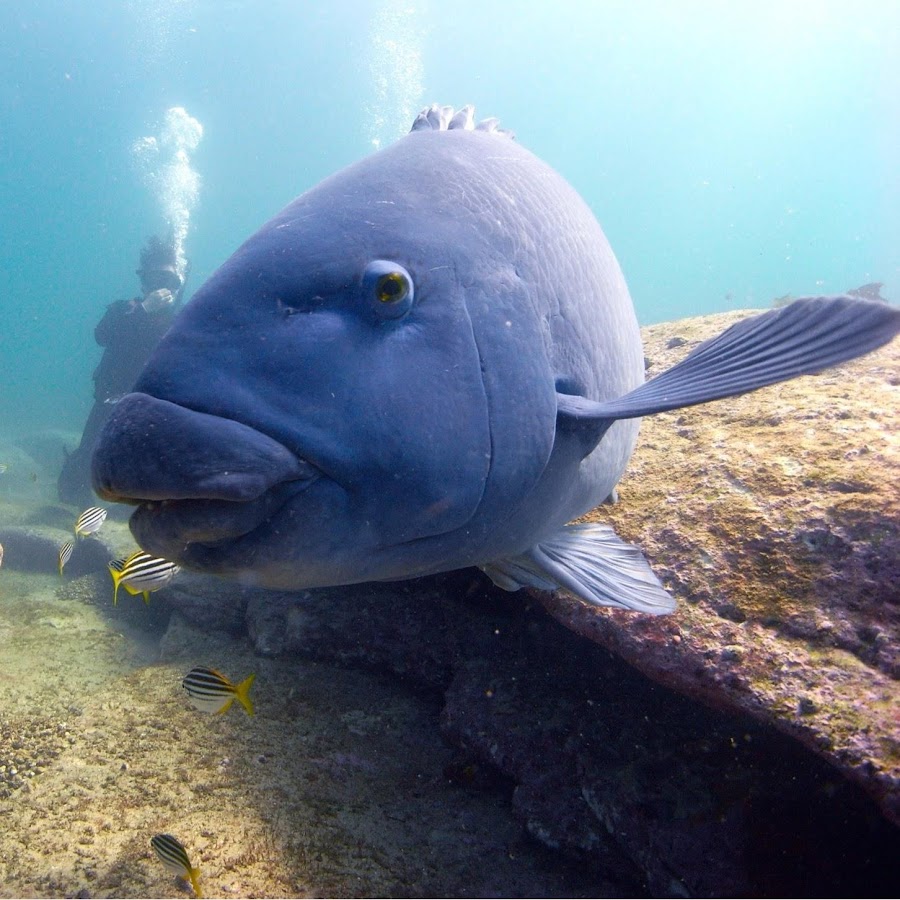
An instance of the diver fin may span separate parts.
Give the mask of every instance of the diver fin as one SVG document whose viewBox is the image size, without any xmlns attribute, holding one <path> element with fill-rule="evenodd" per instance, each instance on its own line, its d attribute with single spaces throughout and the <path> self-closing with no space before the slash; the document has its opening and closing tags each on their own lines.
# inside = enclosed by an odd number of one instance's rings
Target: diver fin
<svg viewBox="0 0 900 900">
<path fill-rule="evenodd" d="M 801 375 L 817 373 L 827 368 L 866 354 L 887 343 L 900 332 L 900 311 L 886 304 L 842 296 L 801 298 L 788 305 L 738 322 L 718 336 L 699 345 L 684 360 L 620 398 L 606 402 L 594 402 L 580 396 L 557 394 L 559 423 L 599 431 L 601 435 L 613 420 L 639 417 L 737 395 Z"/>
<path fill-rule="evenodd" d="M 638 548 L 621 540 L 609 526 L 589 523 L 564 526 L 560 531 L 518 556 L 494 561 L 480 567 L 498 587 L 512 591 L 527 586 L 545 590 L 564 588 L 583 600 L 596 605 L 611 606 L 653 614 L 671 613 L 676 607 L 675 599 L 662 586 Z"/>
</svg>

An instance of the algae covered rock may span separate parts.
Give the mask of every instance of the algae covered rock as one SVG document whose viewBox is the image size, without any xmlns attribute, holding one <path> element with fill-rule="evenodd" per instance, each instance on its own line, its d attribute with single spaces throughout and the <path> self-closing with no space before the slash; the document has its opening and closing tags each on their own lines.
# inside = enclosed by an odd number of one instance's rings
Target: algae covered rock
<svg viewBox="0 0 900 900">
<path fill-rule="evenodd" d="M 6 548 L 6 566 L 11 569 L 34 572 L 55 572 L 58 567 L 58 550 L 66 540 L 74 540 L 73 532 L 52 526 L 34 525 L 0 526 L 0 541 Z M 75 542 L 75 548 L 65 570 L 67 577 L 75 577 L 106 570 L 107 561 L 114 556 L 114 551 L 106 541 L 95 535 Z"/>
<path fill-rule="evenodd" d="M 865 787 L 893 821 L 900 823 L 900 419 L 900 341 L 842 367 L 731 399 L 645 419 L 638 447 L 619 488 L 619 504 L 595 509 L 586 519 L 610 523 L 623 538 L 639 545 L 679 604 L 672 616 L 656 618 L 590 606 L 563 594 L 543 595 L 546 608 L 565 625 L 622 655 L 650 677 L 715 706 L 748 712 L 801 740 Z M 648 327 L 643 332 L 650 377 L 747 313 L 728 313 Z"/>
</svg>

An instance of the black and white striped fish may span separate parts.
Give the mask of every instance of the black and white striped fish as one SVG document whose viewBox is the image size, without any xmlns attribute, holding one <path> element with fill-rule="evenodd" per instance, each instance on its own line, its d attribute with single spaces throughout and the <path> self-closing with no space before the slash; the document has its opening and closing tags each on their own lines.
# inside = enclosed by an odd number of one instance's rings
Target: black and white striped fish
<svg viewBox="0 0 900 900">
<path fill-rule="evenodd" d="M 182 685 L 187 692 L 192 704 L 200 711 L 211 713 L 224 713 L 229 709 L 236 698 L 250 716 L 254 716 L 254 706 L 248 695 L 256 674 L 251 674 L 243 681 L 236 685 L 225 675 L 213 669 L 202 666 L 196 666 L 183 678 Z"/>
<path fill-rule="evenodd" d="M 192 866 L 185 847 L 173 835 L 166 833 L 153 835 L 150 842 L 155 854 L 166 868 L 184 878 L 189 880 L 197 898 L 202 898 L 199 880 L 200 872 L 199 868 Z"/>
<path fill-rule="evenodd" d="M 72 540 L 66 540 L 59 549 L 58 554 L 58 567 L 59 575 L 62 576 L 64 567 L 72 555 L 74 547 L 74 544 Z"/>
<path fill-rule="evenodd" d="M 95 533 L 100 529 L 107 516 L 107 510 L 100 507 L 91 507 L 84 510 L 77 518 L 74 529 L 77 537 L 84 536 Z"/>
<path fill-rule="evenodd" d="M 117 605 L 117 594 L 120 584 L 132 595 L 143 594 L 145 603 L 149 603 L 149 594 L 167 586 L 180 570 L 179 566 L 168 560 L 153 556 L 139 549 L 126 558 L 109 561 L 108 565 L 114 584 L 114 605 Z"/>
</svg>

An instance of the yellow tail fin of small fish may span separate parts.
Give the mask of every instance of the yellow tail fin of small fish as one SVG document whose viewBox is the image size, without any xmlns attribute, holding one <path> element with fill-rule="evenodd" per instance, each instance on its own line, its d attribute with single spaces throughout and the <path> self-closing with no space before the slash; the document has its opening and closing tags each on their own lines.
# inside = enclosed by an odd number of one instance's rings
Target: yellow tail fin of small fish
<svg viewBox="0 0 900 900">
<path fill-rule="evenodd" d="M 189 870 L 187 874 L 196 897 L 201 899 L 203 896 L 201 890 L 199 881 L 200 871 L 198 867 L 194 867 Z"/>
<path fill-rule="evenodd" d="M 109 570 L 113 580 L 114 584 L 114 594 L 113 601 L 115 607 L 117 604 L 117 595 L 120 583 L 122 577 L 121 573 L 111 568 Z"/>
<path fill-rule="evenodd" d="M 256 677 L 254 673 L 249 676 L 242 682 L 236 686 L 235 691 L 238 700 L 250 716 L 256 715 L 253 704 L 249 697 L 249 691 Z"/>
<path fill-rule="evenodd" d="M 144 603 L 149 605 L 150 601 L 150 591 L 135 588 L 126 582 L 124 586 L 128 593 L 133 596 L 140 594 L 143 596 Z"/>
<path fill-rule="evenodd" d="M 125 584 L 125 589 L 132 597 L 136 597 L 139 593 L 144 595 L 144 603 L 150 604 L 150 591 L 143 591 L 139 588 L 133 587 L 126 581 Z M 116 583 L 116 590 L 120 586 Z M 116 575 L 113 575 L 113 580 L 115 580 Z M 122 578 L 121 574 L 118 578 Z M 117 601 L 113 600 L 113 604 Z"/>
</svg>

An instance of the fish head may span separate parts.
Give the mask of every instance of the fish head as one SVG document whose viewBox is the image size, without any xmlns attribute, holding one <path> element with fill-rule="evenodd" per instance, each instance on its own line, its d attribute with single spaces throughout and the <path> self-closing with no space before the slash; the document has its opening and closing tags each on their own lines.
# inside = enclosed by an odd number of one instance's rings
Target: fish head
<svg viewBox="0 0 900 900">
<path fill-rule="evenodd" d="M 500 483 L 525 490 L 537 479 L 551 448 L 555 410 L 553 382 L 539 347 L 531 347 L 508 316 L 517 286 L 509 255 L 509 236 L 491 239 L 497 218 L 489 210 L 456 215 L 452 196 L 468 184 L 452 152 L 442 161 L 424 148 L 401 154 L 390 148 L 348 168 L 297 199 L 258 231 L 202 286 L 174 321 L 130 393 L 117 403 L 94 452 L 92 480 L 100 497 L 137 504 L 131 528 L 142 548 L 193 569 L 234 576 L 254 584 L 298 588 L 384 578 L 400 578 L 455 567 L 460 546 L 488 527 L 483 502 L 487 494 L 508 495 Z M 497 449 L 501 444 L 518 464 L 497 466 Z M 515 422 L 518 435 L 496 439 Z M 537 393 L 531 384 L 535 367 L 541 369 Z"/>
</svg>

